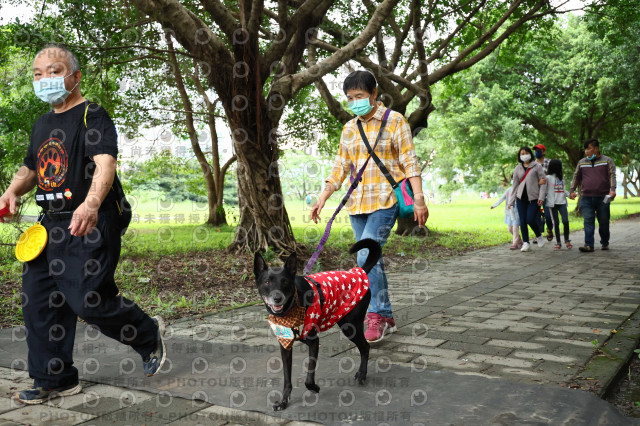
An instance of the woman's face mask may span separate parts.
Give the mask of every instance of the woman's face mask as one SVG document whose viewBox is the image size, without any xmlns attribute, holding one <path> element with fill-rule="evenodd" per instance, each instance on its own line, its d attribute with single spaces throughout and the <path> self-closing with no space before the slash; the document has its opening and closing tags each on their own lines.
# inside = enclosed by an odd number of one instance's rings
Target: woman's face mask
<svg viewBox="0 0 640 426">
<path fill-rule="evenodd" d="M 525 155 L 520 155 L 520 159 L 525 163 L 529 162 L 531 159 L 531 155 L 529 154 L 523 154 Z"/>
<path fill-rule="evenodd" d="M 349 107 L 353 113 L 359 116 L 363 116 L 367 114 L 372 110 L 373 106 L 369 102 L 369 98 L 365 98 L 363 99 L 358 99 L 353 101 L 347 102 Z"/>
</svg>

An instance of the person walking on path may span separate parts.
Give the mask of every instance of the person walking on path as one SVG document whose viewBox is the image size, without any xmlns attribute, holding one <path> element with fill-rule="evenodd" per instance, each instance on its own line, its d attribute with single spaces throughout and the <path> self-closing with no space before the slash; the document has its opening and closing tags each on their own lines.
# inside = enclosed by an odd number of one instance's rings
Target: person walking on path
<svg viewBox="0 0 640 426">
<path fill-rule="evenodd" d="M 31 140 L 24 162 L 7 190 L 0 198 L 0 209 L 9 206 L 11 215 L 16 213 L 18 198 L 37 186 L 35 196 L 37 205 L 44 211 L 41 222 L 48 234 L 48 244 L 39 256 L 23 265 L 22 309 L 26 330 L 29 375 L 34 381 L 33 388 L 17 392 L 13 397 L 25 404 L 39 404 L 53 397 L 74 395 L 81 391 L 77 368 L 73 366 L 73 354 L 77 317 L 98 328 L 103 334 L 130 346 L 142 357 L 145 375 L 152 376 L 159 371 L 166 357 L 163 339 L 164 325 L 161 317 L 151 318 L 134 303 L 121 296 L 114 280 L 115 269 L 120 255 L 121 239 L 117 208 L 118 199 L 113 189 L 118 149 L 116 129 L 107 112 L 101 107 L 90 103 L 81 95 L 79 86 L 82 76 L 77 57 L 63 45 L 51 44 L 37 53 L 33 65 L 34 89 L 38 98 L 52 105 L 53 109 L 39 117 L 32 129 Z"/>
<path fill-rule="evenodd" d="M 611 158 L 601 154 L 599 148 L 599 141 L 595 139 L 589 139 L 584 143 L 585 157 L 578 162 L 571 185 L 570 198 L 575 199 L 577 195 L 576 190 L 580 187 L 581 198 L 579 204 L 584 221 L 585 245 L 578 248 L 582 252 L 594 252 L 595 219 L 598 220 L 600 240 L 602 250 L 608 250 L 610 237 L 609 225 L 610 219 L 610 202 L 616 198 L 616 170 L 614 162 Z"/>
<path fill-rule="evenodd" d="M 513 182 L 511 190 L 511 194 L 508 205 L 510 209 L 516 206 L 520 219 L 520 225 L 523 243 L 521 251 L 525 252 L 530 250 L 529 237 L 527 225 L 529 225 L 534 233 L 539 247 L 544 247 L 544 239 L 541 234 L 537 217 L 539 213 L 539 208 L 543 203 L 546 193 L 546 188 L 545 177 L 543 169 L 540 163 L 533 161 L 533 154 L 530 148 L 526 147 L 522 147 L 518 152 L 518 164 L 514 170 L 513 175 Z"/>
<path fill-rule="evenodd" d="M 551 211 L 556 238 L 556 244 L 553 250 L 560 250 L 561 246 L 559 224 L 559 212 L 562 219 L 565 245 L 567 249 L 571 249 L 572 245 L 569 238 L 570 233 L 569 228 L 569 223 L 566 197 L 570 195 L 565 189 L 563 177 L 562 164 L 560 160 L 554 160 L 549 161 L 546 178 L 547 186 L 547 193 L 545 202 Z"/>
<path fill-rule="evenodd" d="M 324 189 L 311 211 L 311 218 L 316 224 L 326 201 L 342 184 L 353 168 L 357 171 L 363 166 L 369 154 L 358 128 L 358 121 L 362 124 L 368 141 L 373 145 L 380 129 L 383 117 L 387 109 L 382 102 L 377 102 L 377 82 L 371 72 L 362 70 L 349 73 L 342 86 L 350 108 L 357 116 L 344 125 L 335 162 Z M 362 180 L 356 188 L 346 205 L 356 240 L 373 238 L 383 247 L 398 216 L 397 200 L 391 185 L 374 161 L 370 161 L 364 171 Z M 428 217 L 428 211 L 422 190 L 421 170 L 414 146 L 410 126 L 402 114 L 391 111 L 375 152 L 397 182 L 407 177 L 415 195 L 414 218 L 422 228 Z M 372 296 L 367 316 L 365 338 L 371 342 L 379 341 L 388 333 L 394 332 L 396 328 L 388 292 L 388 284 L 382 257 L 368 275 Z M 358 254 L 358 265 L 363 266 L 367 256 L 367 250 L 361 250 Z"/>
<path fill-rule="evenodd" d="M 545 175 L 548 174 L 548 168 L 550 161 L 546 156 L 546 148 L 543 144 L 539 144 L 534 147 L 534 154 L 536 161 L 542 165 Z M 548 241 L 553 241 L 553 224 L 550 210 L 547 205 L 545 199 L 545 203 L 543 204 L 544 222 L 540 225 L 543 227 L 546 222 L 547 233 L 546 237 Z M 544 232 L 544 228 L 542 228 L 541 227 L 541 232 Z"/>
<path fill-rule="evenodd" d="M 519 231 L 520 218 L 516 209 L 510 209 L 508 202 L 510 198 L 512 187 L 508 186 L 504 194 L 489 208 L 494 209 L 503 202 L 505 202 L 505 214 L 504 223 L 507 224 L 509 232 L 512 234 L 512 244 L 509 248 L 512 250 L 516 250 L 522 247 L 522 242 Z"/>
</svg>

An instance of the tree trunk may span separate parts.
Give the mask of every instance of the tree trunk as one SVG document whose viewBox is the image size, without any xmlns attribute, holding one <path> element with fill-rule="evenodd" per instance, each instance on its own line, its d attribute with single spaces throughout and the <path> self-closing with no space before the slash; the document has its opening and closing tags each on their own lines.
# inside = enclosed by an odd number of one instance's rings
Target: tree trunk
<svg viewBox="0 0 640 426">
<path fill-rule="evenodd" d="M 233 45 L 234 55 L 237 62 L 243 64 L 244 74 L 232 79 L 232 97 L 228 103 L 222 98 L 223 104 L 229 117 L 237 163 L 237 173 L 240 220 L 233 243 L 227 248 L 233 252 L 253 251 L 270 248 L 283 253 L 289 253 L 298 249 L 284 204 L 284 199 L 279 175 L 277 137 L 278 119 L 270 119 L 270 113 L 282 110 L 285 106 L 276 100 L 267 101 L 263 92 L 263 84 L 260 73 L 260 64 L 257 34 L 251 34 L 243 27 L 241 35 L 246 36 L 245 42 Z"/>
<path fill-rule="evenodd" d="M 429 229 L 425 224 L 424 228 L 420 228 L 417 221 L 412 218 L 397 218 L 397 226 L 395 234 L 401 236 L 412 236 L 410 237 L 419 236 L 429 236 Z"/>
<path fill-rule="evenodd" d="M 622 185 L 624 193 L 623 194 L 623 199 L 627 199 L 629 191 L 627 186 L 628 184 L 627 171 L 623 172 L 623 180 Z"/>
<path fill-rule="evenodd" d="M 271 247 L 280 252 L 290 252 L 297 249 L 296 243 L 284 203 L 277 161 L 277 149 L 275 143 L 258 143 L 253 140 L 239 140 L 235 138 L 234 145 L 238 161 L 237 172 L 240 220 L 234 241 L 229 247 L 230 251 L 255 251 Z M 270 132 L 265 132 L 260 139 L 268 141 Z M 234 135 L 245 133 L 234 128 Z"/>
<path fill-rule="evenodd" d="M 625 177 L 627 181 L 626 185 L 622 182 L 625 189 L 625 198 L 627 198 L 626 195 L 627 191 L 632 197 L 636 197 L 640 196 L 640 189 L 638 185 L 638 181 L 640 177 L 640 171 L 637 167 L 630 166 L 627 172 L 624 173 L 624 177 Z M 633 191 L 629 186 L 633 186 L 635 193 Z"/>
<path fill-rule="evenodd" d="M 193 105 L 186 90 L 180 65 L 174 52 L 173 42 L 170 34 L 165 31 L 165 39 L 169 48 L 169 57 L 173 67 L 175 81 L 185 109 L 185 122 L 193 151 L 200 166 L 206 183 L 209 212 L 209 216 L 206 223 L 217 226 L 223 225 L 227 224 L 224 210 L 222 204 L 222 187 L 219 192 L 216 186 L 216 181 L 223 180 L 225 175 L 221 176 L 218 153 L 217 152 L 218 146 L 217 135 L 215 132 L 215 121 L 214 108 L 209 101 L 197 78 L 197 63 L 194 63 L 194 74 L 196 82 L 201 93 L 205 95 L 205 101 L 209 110 L 209 120 L 212 142 L 212 149 L 213 167 L 208 163 L 206 158 L 200 147 L 196 130 L 192 111 Z"/>
</svg>

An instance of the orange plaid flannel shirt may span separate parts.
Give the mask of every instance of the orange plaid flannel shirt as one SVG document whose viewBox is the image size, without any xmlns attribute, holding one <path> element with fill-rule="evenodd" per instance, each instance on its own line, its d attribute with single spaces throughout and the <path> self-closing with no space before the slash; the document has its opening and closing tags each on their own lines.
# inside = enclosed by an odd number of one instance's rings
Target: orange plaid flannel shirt
<svg viewBox="0 0 640 426">
<path fill-rule="evenodd" d="M 395 111 L 391 111 L 381 138 L 376 148 L 375 152 L 397 182 L 405 178 L 421 176 L 421 171 L 415 151 L 410 127 L 403 115 Z M 347 212 L 352 215 L 372 213 L 377 210 L 391 208 L 397 202 L 393 189 L 372 158 L 368 164 L 363 174 L 362 181 L 353 192 L 346 205 Z M 345 124 L 341 136 L 339 148 L 330 176 L 326 179 L 326 183 L 333 185 L 336 190 L 340 188 L 343 182 L 351 173 L 351 165 L 355 165 L 354 176 L 363 165 L 369 155 L 366 147 L 360 135 L 357 124 L 358 116 Z M 388 109 L 379 101 L 377 110 L 371 118 L 362 124 L 369 143 L 373 147 L 378 134 L 384 113 Z"/>
</svg>

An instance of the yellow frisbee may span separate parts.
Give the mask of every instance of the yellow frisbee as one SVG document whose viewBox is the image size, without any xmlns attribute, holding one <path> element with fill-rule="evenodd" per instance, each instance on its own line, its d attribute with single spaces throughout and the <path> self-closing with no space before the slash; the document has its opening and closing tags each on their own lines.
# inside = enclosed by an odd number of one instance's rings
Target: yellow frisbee
<svg viewBox="0 0 640 426">
<path fill-rule="evenodd" d="M 48 235 L 45 227 L 40 224 L 40 222 L 36 222 L 35 224 L 22 233 L 16 245 L 15 254 L 17 259 L 22 262 L 27 262 L 35 259 L 42 253 L 47 243 Z"/>
</svg>

